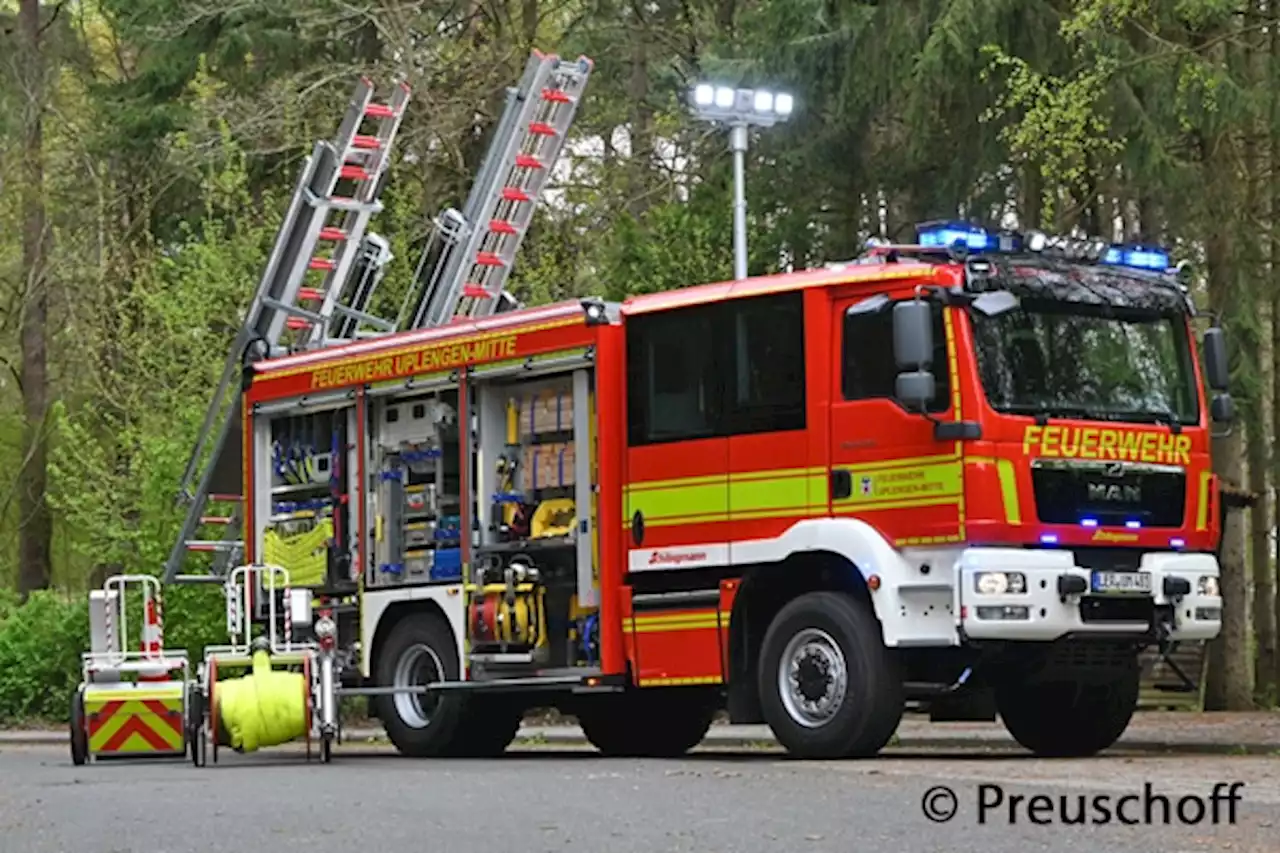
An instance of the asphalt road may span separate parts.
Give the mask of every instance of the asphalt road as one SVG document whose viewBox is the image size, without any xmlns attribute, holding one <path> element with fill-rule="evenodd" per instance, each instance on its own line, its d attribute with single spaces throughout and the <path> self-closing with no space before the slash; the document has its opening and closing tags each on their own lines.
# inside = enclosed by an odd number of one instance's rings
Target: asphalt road
<svg viewBox="0 0 1280 853">
<path fill-rule="evenodd" d="M 1264 853 L 1280 852 L 1280 762 L 1275 757 L 1110 755 L 1085 761 L 1039 761 L 1014 752 L 956 753 L 891 752 L 876 761 L 801 762 L 768 751 L 702 752 L 674 761 L 608 760 L 589 752 L 529 750 L 486 761 L 420 761 L 400 758 L 385 749 L 341 746 L 331 766 L 306 765 L 301 753 L 288 749 L 227 758 L 202 770 L 185 763 L 71 765 L 66 748 L 27 746 L 0 750 L 0 853 L 173 853 L 240 850 L 406 853 L 587 850 L 596 853 L 766 853 L 853 853 L 860 850 L 900 853 L 1023 853 L 1027 851 L 1170 853 L 1217 851 Z M 1117 825 L 1114 816 L 1119 797 L 1143 795 L 1145 782 L 1170 799 L 1173 823 L 1164 826 L 1162 805 L 1152 808 L 1156 825 L 1147 825 L 1141 798 L 1127 803 L 1120 812 L 1138 825 Z M 930 821 L 921 811 L 926 792 L 944 785 L 955 794 L 955 816 L 947 822 Z M 1066 825 L 1058 814 L 1064 795 L 1070 818 L 1084 795 L 1087 821 L 1101 820 L 1095 797 L 1113 818 L 1107 825 Z M 1216 827 L 1210 795 L 1216 783 L 1242 782 L 1233 822 L 1227 799 L 1220 800 Z M 1204 814 L 1195 826 L 1178 823 L 1179 799 L 1199 794 Z M 1005 798 L 980 824 L 977 801 L 982 793 Z M 935 791 L 929 799 L 937 817 L 949 809 L 948 795 Z M 1016 794 L 1028 798 L 1017 805 L 1016 823 L 1010 825 L 1008 804 Z M 1197 818 L 1197 800 L 1182 805 L 1188 820 Z"/>
</svg>

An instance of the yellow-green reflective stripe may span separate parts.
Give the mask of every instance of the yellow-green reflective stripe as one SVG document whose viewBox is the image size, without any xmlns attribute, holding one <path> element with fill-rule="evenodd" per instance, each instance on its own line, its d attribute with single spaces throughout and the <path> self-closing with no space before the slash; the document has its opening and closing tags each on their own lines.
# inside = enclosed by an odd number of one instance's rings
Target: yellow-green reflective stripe
<svg viewBox="0 0 1280 853">
<path fill-rule="evenodd" d="M 1208 530 L 1208 516 L 1210 484 L 1213 472 L 1203 471 L 1200 477 L 1197 513 L 1197 530 Z"/>
<path fill-rule="evenodd" d="M 1012 525 L 1021 525 L 1021 520 L 1019 502 L 1015 471 L 1012 462 L 1007 459 L 998 459 L 997 468 L 1006 518 L 1007 522 Z"/>
<path fill-rule="evenodd" d="M 689 516 L 727 514 L 729 507 L 729 492 L 727 480 L 722 477 L 718 483 L 701 485 L 681 486 L 657 489 L 629 490 L 627 496 L 627 510 L 626 515 L 628 519 L 638 511 L 644 514 L 646 524 L 670 518 L 681 518 Z"/>
<path fill-rule="evenodd" d="M 822 490 L 827 478 L 822 475 L 813 475 L 802 469 L 784 476 L 776 476 L 766 479 L 732 480 L 729 485 L 729 510 L 735 517 L 742 513 L 752 514 L 768 510 L 775 511 L 778 515 L 793 514 L 806 514 L 811 505 L 821 504 L 825 509 L 825 495 Z M 814 494 L 821 496 L 814 501 Z"/>
</svg>

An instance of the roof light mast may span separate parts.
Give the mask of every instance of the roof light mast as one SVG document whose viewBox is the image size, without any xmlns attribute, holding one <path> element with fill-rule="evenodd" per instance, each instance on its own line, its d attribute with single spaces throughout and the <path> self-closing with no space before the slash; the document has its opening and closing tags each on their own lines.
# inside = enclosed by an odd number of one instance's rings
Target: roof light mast
<svg viewBox="0 0 1280 853">
<path fill-rule="evenodd" d="M 748 127 L 769 127 L 787 120 L 793 111 L 794 100 L 791 94 L 741 88 L 737 89 L 703 83 L 693 89 L 691 99 L 695 114 L 701 120 L 728 125 L 730 129 L 730 146 L 734 156 L 734 233 L 735 279 L 741 280 L 747 278 L 745 174 L 745 154 L 748 144 Z"/>
</svg>

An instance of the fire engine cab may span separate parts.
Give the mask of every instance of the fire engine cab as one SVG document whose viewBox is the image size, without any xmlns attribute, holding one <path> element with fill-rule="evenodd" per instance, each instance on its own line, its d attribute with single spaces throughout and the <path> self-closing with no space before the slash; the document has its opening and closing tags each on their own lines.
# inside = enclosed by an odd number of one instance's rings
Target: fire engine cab
<svg viewBox="0 0 1280 853">
<path fill-rule="evenodd" d="M 921 225 L 913 245 L 876 245 L 851 264 L 640 295 L 619 304 L 591 298 L 538 307 L 496 306 L 502 283 L 480 278 L 509 264 L 511 245 L 457 238 L 440 258 L 460 285 L 422 303 L 437 320 L 314 346 L 334 324 L 367 322 L 363 308 L 330 317 L 274 297 L 256 315 L 263 330 L 289 310 L 302 345 L 277 345 L 280 324 L 233 353 L 242 379 L 229 432 L 235 463 L 226 470 L 245 563 L 281 566 L 336 622 L 342 692 L 369 695 L 396 748 L 414 756 L 497 754 L 509 745 L 527 709 L 552 706 L 575 716 L 595 747 L 609 755 L 677 756 L 698 744 L 721 708 L 736 722 L 766 722 L 792 754 L 820 758 L 875 755 L 891 738 L 908 706 L 941 721 L 1000 718 L 1020 744 L 1041 755 L 1088 755 L 1110 746 L 1125 729 L 1138 699 L 1140 651 L 1213 638 L 1220 630 L 1218 485 L 1209 467 L 1211 430 L 1232 418 L 1223 335 L 1211 327 L 1197 347 L 1193 302 L 1165 251 L 936 223 Z M 482 205 L 455 219 L 517 237 L 528 218 Z M 555 104 L 573 103 L 565 87 L 525 87 Z M 557 59 L 537 56 L 530 74 L 567 73 Z M 199 494 L 217 499 L 211 474 Z"/>
</svg>

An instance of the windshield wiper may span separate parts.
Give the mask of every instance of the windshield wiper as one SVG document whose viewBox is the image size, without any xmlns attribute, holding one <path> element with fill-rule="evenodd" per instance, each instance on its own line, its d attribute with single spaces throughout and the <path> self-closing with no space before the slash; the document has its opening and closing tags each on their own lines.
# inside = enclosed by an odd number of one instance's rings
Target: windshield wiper
<svg viewBox="0 0 1280 853">
<path fill-rule="evenodd" d="M 1069 418 L 1099 420 L 1116 420 L 1113 413 L 1077 405 L 1047 404 L 1012 404 L 1001 408 L 1006 411 L 1011 413 L 1033 415 L 1042 424 L 1047 422 L 1049 418 Z"/>
</svg>

